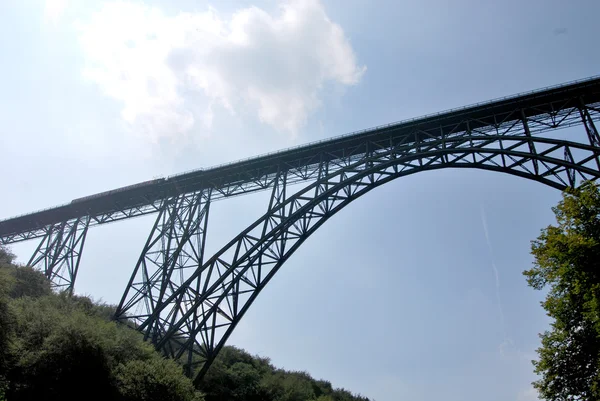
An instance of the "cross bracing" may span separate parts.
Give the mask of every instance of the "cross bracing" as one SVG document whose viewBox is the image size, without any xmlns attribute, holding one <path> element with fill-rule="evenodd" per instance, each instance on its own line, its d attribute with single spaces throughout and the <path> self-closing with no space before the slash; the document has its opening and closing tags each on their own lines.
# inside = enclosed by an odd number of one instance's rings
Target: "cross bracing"
<svg viewBox="0 0 600 401">
<path fill-rule="evenodd" d="M 156 218 L 117 310 L 116 318 L 133 325 L 166 354 L 181 361 L 189 374 L 200 380 L 250 305 L 277 271 L 304 241 L 332 216 L 356 199 L 377 187 L 400 177 L 419 172 L 444 168 L 473 168 L 506 173 L 536 181 L 560 190 L 578 185 L 585 180 L 596 180 L 600 174 L 600 138 L 597 127 L 600 116 L 600 77 L 555 87 L 393 124 L 233 163 L 146 182 L 74 200 L 69 204 L 14 218 L 0 221 L 0 243 L 7 244 L 36 238 L 41 242 L 29 264 L 41 267 L 57 287 L 72 291 L 87 230 L 91 227 L 145 214 L 156 213 Z M 205 255 L 204 245 L 208 231 L 210 204 L 214 201 L 259 190 L 270 190 L 269 202 L 261 216 L 213 255 Z M 579 137 L 555 139 L 551 131 L 576 126 L 582 131 L 584 140 Z"/>
</svg>

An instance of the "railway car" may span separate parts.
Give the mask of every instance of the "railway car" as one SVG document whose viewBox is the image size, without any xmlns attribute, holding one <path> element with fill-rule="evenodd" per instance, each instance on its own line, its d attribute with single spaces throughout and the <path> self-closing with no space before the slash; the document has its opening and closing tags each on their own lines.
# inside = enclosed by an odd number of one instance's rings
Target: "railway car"
<svg viewBox="0 0 600 401">
<path fill-rule="evenodd" d="M 75 199 L 71 201 L 71 204 L 78 203 L 91 200 L 105 196 L 112 195 L 130 190 L 153 185 L 159 184 L 164 182 L 167 180 L 164 178 L 159 178 L 127 186 L 95 194 Z"/>
</svg>

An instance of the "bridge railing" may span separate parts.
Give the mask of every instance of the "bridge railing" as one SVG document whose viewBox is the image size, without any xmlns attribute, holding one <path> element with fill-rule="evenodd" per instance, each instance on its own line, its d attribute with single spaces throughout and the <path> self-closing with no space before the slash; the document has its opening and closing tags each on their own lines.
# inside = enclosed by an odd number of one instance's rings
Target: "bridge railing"
<svg viewBox="0 0 600 401">
<path fill-rule="evenodd" d="M 590 77 L 528 91 L 475 103 L 465 106 L 447 109 L 439 112 L 427 114 L 411 118 L 390 123 L 367 128 L 327 138 L 298 145 L 275 151 L 265 153 L 205 168 L 193 169 L 185 172 L 172 175 L 166 177 L 167 180 L 193 173 L 207 171 L 235 165 L 256 159 L 283 154 L 298 149 L 330 143 L 342 139 L 351 138 L 368 132 L 372 132 L 396 126 L 409 124 L 418 121 L 438 117 L 445 114 L 454 113 L 467 110 L 472 108 L 484 106 L 521 97 L 545 92 L 551 90 L 592 81 L 600 79 L 600 75 L 596 75 Z M 34 212 L 20 214 L 0 221 L 10 220 L 70 205 L 70 203 L 65 203 L 38 210 Z"/>
<path fill-rule="evenodd" d="M 523 92 L 518 93 L 475 103 L 464 106 L 448 109 L 438 112 L 423 115 L 407 119 L 354 131 L 315 141 L 305 143 L 282 149 L 224 163 L 206 168 L 199 168 L 168 176 L 167 179 L 173 178 L 196 172 L 206 171 L 226 167 L 256 159 L 276 155 L 303 148 L 322 144 L 356 136 L 366 132 L 375 131 L 422 120 L 437 117 L 446 114 L 453 113 L 487 105 L 491 105 L 498 102 L 514 99 L 563 87 L 587 82 L 600 79 L 600 74 L 586 78 L 580 79 Z"/>
</svg>

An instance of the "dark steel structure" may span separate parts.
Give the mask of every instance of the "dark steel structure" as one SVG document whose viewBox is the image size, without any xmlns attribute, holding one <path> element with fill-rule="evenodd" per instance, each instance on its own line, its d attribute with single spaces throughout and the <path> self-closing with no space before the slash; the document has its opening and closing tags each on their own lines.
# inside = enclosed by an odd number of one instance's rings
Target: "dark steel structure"
<svg viewBox="0 0 600 401">
<path fill-rule="evenodd" d="M 36 238 L 40 243 L 29 264 L 41 267 L 57 287 L 72 291 L 88 227 L 155 212 L 157 217 L 117 310 L 117 319 L 130 321 L 165 354 L 182 361 L 189 374 L 200 380 L 249 306 L 281 266 L 308 237 L 332 216 L 354 200 L 375 188 L 396 178 L 422 171 L 444 168 L 473 168 L 502 172 L 537 181 L 559 189 L 577 186 L 583 180 L 596 180 L 600 175 L 600 137 L 596 124 L 600 119 L 600 76 L 558 86 L 366 130 L 221 166 L 154 180 L 74 200 L 70 204 L 0 221 L 0 243 L 9 244 Z M 206 257 L 204 250 L 210 206 L 216 200 L 260 190 L 270 190 L 271 196 L 264 214 L 212 256 Z M 571 126 L 582 126 L 588 140 L 554 139 L 544 133 Z"/>
</svg>

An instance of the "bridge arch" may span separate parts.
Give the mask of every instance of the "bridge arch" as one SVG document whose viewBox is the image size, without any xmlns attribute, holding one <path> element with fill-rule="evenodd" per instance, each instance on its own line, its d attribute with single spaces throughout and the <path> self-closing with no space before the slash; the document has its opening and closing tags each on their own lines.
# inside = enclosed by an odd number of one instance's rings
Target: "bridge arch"
<svg viewBox="0 0 600 401">
<path fill-rule="evenodd" d="M 539 182 L 560 190 L 577 185 L 584 180 L 595 180 L 600 176 L 599 165 L 600 148 L 588 144 L 530 135 L 476 135 L 471 133 L 449 137 L 409 142 L 387 148 L 365 145 L 365 152 L 343 159 L 321 162 L 314 166 L 314 180 L 307 186 L 293 193 L 289 184 L 289 172 L 284 170 L 273 176 L 271 184 L 271 201 L 267 212 L 204 263 L 179 287 L 153 308 L 152 313 L 139 321 L 139 329 L 154 340 L 156 346 L 172 357 L 187 358 L 188 369 L 196 371 L 196 380 L 200 380 L 243 316 L 263 289 L 282 266 L 305 241 L 312 234 L 330 218 L 352 202 L 376 188 L 398 178 L 420 172 L 448 168 L 472 168 L 505 173 Z"/>
</svg>

